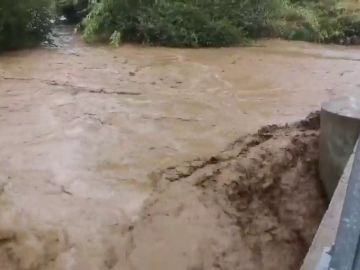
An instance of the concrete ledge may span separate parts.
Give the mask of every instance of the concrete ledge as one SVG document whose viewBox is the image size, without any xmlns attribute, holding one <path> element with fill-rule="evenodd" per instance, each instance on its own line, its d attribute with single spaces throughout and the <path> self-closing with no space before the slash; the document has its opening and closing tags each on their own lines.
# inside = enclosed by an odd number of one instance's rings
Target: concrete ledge
<svg viewBox="0 0 360 270">
<path fill-rule="evenodd" d="M 318 264 L 319 264 L 323 252 L 334 244 L 340 220 L 345 198 L 349 179 L 353 164 L 354 158 L 354 153 L 352 153 L 350 158 L 344 170 L 342 177 L 341 177 L 331 201 L 329 207 L 324 216 L 307 255 L 304 260 L 301 270 L 316 270 L 321 269 Z"/>
</svg>

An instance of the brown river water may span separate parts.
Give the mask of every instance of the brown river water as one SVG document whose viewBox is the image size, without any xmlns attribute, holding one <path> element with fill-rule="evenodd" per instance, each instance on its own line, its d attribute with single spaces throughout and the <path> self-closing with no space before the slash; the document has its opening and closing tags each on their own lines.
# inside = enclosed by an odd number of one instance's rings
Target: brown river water
<svg viewBox="0 0 360 270">
<path fill-rule="evenodd" d="M 61 46 L 54 48 L 40 48 L 0 54 L 0 196 L 4 203 L 0 227 L 13 241 L 11 265 L 4 256 L 0 256 L 9 269 L 112 269 L 118 259 L 115 250 L 123 238 L 123 228 L 135 220 L 152 190 L 155 172 L 184 161 L 208 156 L 221 150 L 237 138 L 268 124 L 292 122 L 304 118 L 308 113 L 319 109 L 321 103 L 335 97 L 357 93 L 360 88 L 360 49 L 352 47 L 329 46 L 276 40 L 262 41 L 251 47 L 208 49 L 182 49 L 149 47 L 126 45 L 116 48 L 86 45 L 65 29 L 58 41 Z M 118 268 L 120 269 L 159 269 L 150 267 Z M 57 263 L 50 267 L 49 261 Z"/>
</svg>

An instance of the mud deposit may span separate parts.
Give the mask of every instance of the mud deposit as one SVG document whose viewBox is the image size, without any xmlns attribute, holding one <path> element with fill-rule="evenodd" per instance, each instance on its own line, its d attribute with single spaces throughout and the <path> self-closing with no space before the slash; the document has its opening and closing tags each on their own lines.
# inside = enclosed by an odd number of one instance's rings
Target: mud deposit
<svg viewBox="0 0 360 270">
<path fill-rule="evenodd" d="M 319 119 L 317 115 L 312 115 L 305 121 L 286 127 L 268 126 L 259 130 L 257 134 L 245 136 L 234 143 L 225 151 L 207 160 L 197 160 L 186 163 L 182 166 L 171 168 L 161 174 L 161 178 L 139 221 L 133 226 L 129 227 L 129 237 L 125 261 L 120 263 L 119 270 L 125 265 L 130 269 L 194 269 L 285 270 L 299 269 L 326 208 L 326 204 L 318 177 L 318 137 Z"/>
</svg>

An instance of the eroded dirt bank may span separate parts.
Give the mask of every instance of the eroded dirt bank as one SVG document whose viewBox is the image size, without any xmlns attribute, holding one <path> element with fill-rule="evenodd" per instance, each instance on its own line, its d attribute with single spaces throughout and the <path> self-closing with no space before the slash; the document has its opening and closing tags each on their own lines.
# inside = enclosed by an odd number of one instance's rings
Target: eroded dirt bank
<svg viewBox="0 0 360 270">
<path fill-rule="evenodd" d="M 317 115 L 312 115 L 306 120 L 287 127 L 269 126 L 260 129 L 257 134 L 243 137 L 230 146 L 227 150 L 209 159 L 192 161 L 178 167 L 171 168 L 162 173 L 161 178 L 139 221 L 129 228 L 130 232 L 125 260 L 118 265 L 120 270 L 125 264 L 130 269 L 188 269 L 269 270 L 294 270 L 299 268 L 320 222 L 326 207 L 326 201 L 318 177 L 318 137 L 319 119 Z"/>
</svg>

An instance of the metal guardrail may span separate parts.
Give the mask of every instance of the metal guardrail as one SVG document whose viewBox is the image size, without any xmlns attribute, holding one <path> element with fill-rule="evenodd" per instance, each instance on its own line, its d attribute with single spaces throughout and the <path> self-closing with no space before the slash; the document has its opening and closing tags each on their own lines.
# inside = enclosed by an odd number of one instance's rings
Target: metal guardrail
<svg viewBox="0 0 360 270">
<path fill-rule="evenodd" d="M 343 208 L 342 210 L 340 222 L 337 233 L 335 243 L 330 251 L 324 253 L 321 259 L 323 264 L 320 263 L 319 269 L 323 270 L 360 270 L 360 145 L 358 142 L 355 152 L 353 165 L 350 176 Z"/>
</svg>

